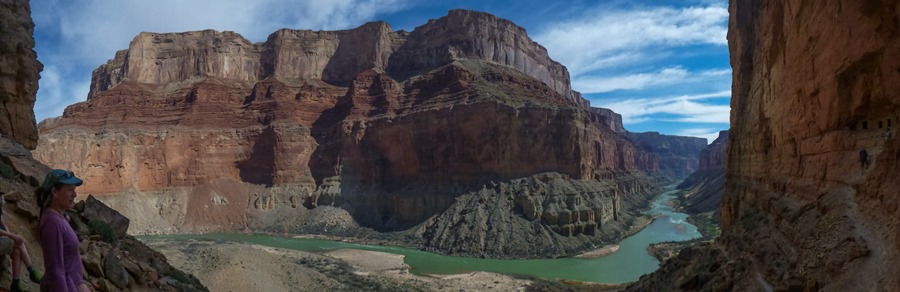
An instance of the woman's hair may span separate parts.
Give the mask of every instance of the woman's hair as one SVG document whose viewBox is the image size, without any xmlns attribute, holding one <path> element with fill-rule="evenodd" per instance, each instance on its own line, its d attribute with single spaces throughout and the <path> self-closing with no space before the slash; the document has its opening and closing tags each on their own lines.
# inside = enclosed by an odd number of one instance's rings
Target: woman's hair
<svg viewBox="0 0 900 292">
<path fill-rule="evenodd" d="M 43 214 L 43 212 L 49 205 L 52 200 L 51 198 L 52 194 L 52 189 L 60 188 L 63 184 L 58 182 L 47 188 L 42 187 L 44 186 L 37 187 L 34 194 L 39 208 L 39 221 L 40 223 L 40 218 Z"/>
<path fill-rule="evenodd" d="M 45 202 L 46 202 L 50 201 L 45 197 L 45 193 L 49 193 L 49 190 L 45 189 L 42 187 L 38 187 L 35 189 L 34 196 L 35 194 L 35 199 L 41 212 L 45 209 Z"/>
</svg>

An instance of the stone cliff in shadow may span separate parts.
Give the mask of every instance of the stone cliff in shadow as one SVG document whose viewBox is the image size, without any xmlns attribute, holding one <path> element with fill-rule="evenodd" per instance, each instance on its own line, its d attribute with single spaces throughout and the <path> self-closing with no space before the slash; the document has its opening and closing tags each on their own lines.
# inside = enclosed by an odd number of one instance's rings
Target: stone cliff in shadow
<svg viewBox="0 0 900 292">
<path fill-rule="evenodd" d="M 721 206 L 722 235 L 711 244 L 682 251 L 676 258 L 667 262 L 654 274 L 644 277 L 630 289 L 636 291 L 649 291 L 665 289 L 721 291 L 728 290 L 753 291 L 895 291 L 899 289 L 900 245 L 898 207 L 900 141 L 895 137 L 900 103 L 900 33 L 900 5 L 890 1 L 769 1 L 731 0 L 728 38 L 733 72 L 731 129 L 729 133 L 725 190 Z M 862 150 L 868 152 L 867 159 L 861 160 Z"/>
</svg>

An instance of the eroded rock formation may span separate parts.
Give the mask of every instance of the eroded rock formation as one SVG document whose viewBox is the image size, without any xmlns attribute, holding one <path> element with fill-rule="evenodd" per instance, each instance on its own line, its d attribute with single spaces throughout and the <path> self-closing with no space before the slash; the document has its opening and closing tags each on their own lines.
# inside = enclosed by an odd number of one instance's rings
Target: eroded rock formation
<svg viewBox="0 0 900 292">
<path fill-rule="evenodd" d="M 385 22 L 373 22 L 347 31 L 278 30 L 262 43 L 252 44 L 233 32 L 142 33 L 106 64 L 94 71 L 89 100 L 68 107 L 62 117 L 41 122 L 42 139 L 34 156 L 55 166 L 73 169 L 87 180 L 80 193 L 94 195 L 132 218 L 130 230 L 137 233 L 157 233 L 250 230 L 285 232 L 336 232 L 317 224 L 345 223 L 387 231 L 407 230 L 428 248 L 449 252 L 509 257 L 563 255 L 616 239 L 632 222 L 636 210 L 656 189 L 656 178 L 662 176 L 656 154 L 624 137 L 620 116 L 606 109 L 590 108 L 581 96 L 570 88 L 567 69 L 547 56 L 546 50 L 511 22 L 483 13 L 457 10 L 408 32 L 393 32 Z M 460 218 L 455 212 L 475 198 L 510 224 L 497 224 L 495 229 L 479 229 L 479 222 L 465 219 L 442 234 L 411 228 L 424 223 L 437 229 Z M 466 245 L 456 249 L 445 248 L 466 236 L 489 238 L 496 232 L 553 235 L 517 251 L 496 245 Z M 557 186 L 522 197 L 518 193 L 535 186 L 534 176 L 553 178 L 543 182 Z M 318 218 L 327 215 L 342 219 L 341 211 L 353 220 Z M 690 147 L 678 144 L 676 152 Z"/>
<path fill-rule="evenodd" d="M 722 235 L 707 249 L 692 250 L 665 264 L 659 272 L 645 278 L 631 289 L 644 291 L 671 288 L 690 290 L 894 291 L 900 289 L 896 270 L 900 265 L 900 219 L 897 215 L 900 198 L 899 140 L 895 137 L 900 105 L 900 37 L 900 5 L 890 1 L 767 1 L 731 0 L 730 4 L 729 41 L 733 71 L 732 122 L 729 136 L 725 194 L 722 205 Z M 867 168 L 859 159 L 863 148 L 869 153 Z"/>
<path fill-rule="evenodd" d="M 680 184 L 678 185 L 678 189 L 684 190 L 683 200 L 683 204 L 687 212 L 693 214 L 709 212 L 714 212 L 712 218 L 717 221 L 720 217 L 718 211 L 720 207 L 725 185 L 726 152 L 728 137 L 728 131 L 720 131 L 719 135 L 716 140 L 700 152 L 698 170 L 693 173 Z"/>
<path fill-rule="evenodd" d="M 43 67 L 37 60 L 32 37 L 34 26 L 30 16 L 30 6 L 27 1 L 3 0 L 0 4 L 4 8 L 0 10 L 0 25 L 3 29 L 0 39 L 0 105 L 0 135 L 8 137 L 29 149 L 35 149 L 38 137 L 33 110 L 38 85 L 39 73 Z"/>
</svg>

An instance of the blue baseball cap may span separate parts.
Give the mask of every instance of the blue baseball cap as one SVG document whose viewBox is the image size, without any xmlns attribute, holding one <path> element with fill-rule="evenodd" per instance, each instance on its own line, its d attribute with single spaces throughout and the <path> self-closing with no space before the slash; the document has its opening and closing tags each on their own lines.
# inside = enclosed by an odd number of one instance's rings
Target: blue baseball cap
<svg viewBox="0 0 900 292">
<path fill-rule="evenodd" d="M 54 169 L 49 172 L 46 176 L 43 182 L 42 187 L 43 189 L 47 190 L 57 184 L 68 184 L 72 185 L 79 186 L 83 184 L 83 180 L 75 176 L 73 172 L 60 169 Z"/>
</svg>

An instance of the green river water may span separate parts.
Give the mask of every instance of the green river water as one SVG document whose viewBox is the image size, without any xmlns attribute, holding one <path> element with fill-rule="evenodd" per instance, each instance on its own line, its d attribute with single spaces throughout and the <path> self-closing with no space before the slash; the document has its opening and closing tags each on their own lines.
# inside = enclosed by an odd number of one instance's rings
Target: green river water
<svg viewBox="0 0 900 292">
<path fill-rule="evenodd" d="M 404 260 L 411 268 L 411 273 L 422 274 L 452 274 L 476 271 L 484 271 L 508 274 L 528 275 L 548 279 L 564 279 L 604 283 L 620 283 L 636 281 L 640 276 L 655 271 L 659 266 L 659 262 L 647 252 L 648 245 L 655 243 L 669 241 L 683 241 L 701 237 L 696 227 L 686 222 L 687 214 L 675 212 L 667 203 L 674 199 L 674 191 L 668 191 L 656 197 L 652 203 L 652 208 L 643 212 L 657 218 L 652 223 L 639 232 L 623 240 L 618 251 L 603 257 L 592 259 L 562 258 L 554 259 L 509 260 L 472 258 L 450 256 L 400 247 L 357 244 L 343 242 L 305 238 L 288 238 L 276 236 L 226 233 L 185 235 L 140 236 L 141 240 L 148 241 L 156 239 L 198 239 L 221 240 L 314 252 L 320 252 L 339 249 L 353 249 L 386 252 L 405 256 Z"/>
</svg>

